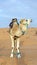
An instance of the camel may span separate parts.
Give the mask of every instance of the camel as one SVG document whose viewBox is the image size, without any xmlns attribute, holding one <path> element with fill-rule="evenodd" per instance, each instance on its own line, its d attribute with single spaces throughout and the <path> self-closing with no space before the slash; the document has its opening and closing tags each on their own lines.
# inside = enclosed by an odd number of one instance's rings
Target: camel
<svg viewBox="0 0 37 65">
<path fill-rule="evenodd" d="M 14 51 L 15 45 L 16 43 L 16 52 L 17 50 L 16 54 L 17 52 L 17 57 L 20 58 L 21 57 L 20 48 L 19 50 L 20 46 L 20 37 L 26 33 L 28 28 L 28 26 L 30 23 L 31 21 L 32 23 L 32 19 L 21 19 L 19 25 L 17 19 L 18 18 L 14 18 L 13 20 L 12 18 L 12 25 L 9 32 L 11 33 L 9 34 L 11 39 L 12 45 L 11 44 L 12 48 L 12 49 L 10 57 L 13 57 L 14 55 Z"/>
</svg>

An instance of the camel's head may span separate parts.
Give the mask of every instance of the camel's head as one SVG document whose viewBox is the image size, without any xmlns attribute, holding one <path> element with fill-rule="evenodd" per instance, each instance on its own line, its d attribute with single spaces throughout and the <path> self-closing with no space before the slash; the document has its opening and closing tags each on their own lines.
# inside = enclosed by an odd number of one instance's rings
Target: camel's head
<svg viewBox="0 0 37 65">
<path fill-rule="evenodd" d="M 29 26 L 30 22 L 32 22 L 32 19 L 21 19 L 20 24 L 28 24 Z"/>
<path fill-rule="evenodd" d="M 20 26 L 22 31 L 24 32 L 27 31 L 28 27 L 28 26 L 30 23 L 31 21 L 32 23 L 32 19 L 22 19 L 20 22 Z"/>
</svg>

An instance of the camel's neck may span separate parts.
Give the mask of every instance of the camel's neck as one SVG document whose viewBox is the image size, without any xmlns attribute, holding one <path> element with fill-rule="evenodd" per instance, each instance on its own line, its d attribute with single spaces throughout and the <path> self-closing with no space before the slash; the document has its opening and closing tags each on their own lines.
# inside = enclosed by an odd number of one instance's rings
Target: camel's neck
<svg viewBox="0 0 37 65">
<path fill-rule="evenodd" d="M 27 32 L 28 26 L 28 24 L 23 25 L 21 24 L 20 23 L 19 27 L 23 35 Z"/>
</svg>

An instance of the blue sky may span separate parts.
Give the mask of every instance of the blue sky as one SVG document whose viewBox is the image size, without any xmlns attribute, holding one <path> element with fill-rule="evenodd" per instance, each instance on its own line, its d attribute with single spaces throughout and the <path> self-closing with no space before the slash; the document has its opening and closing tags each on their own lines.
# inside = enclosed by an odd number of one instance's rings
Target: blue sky
<svg viewBox="0 0 37 65">
<path fill-rule="evenodd" d="M 8 27 L 9 24 L 12 18 L 17 18 L 18 20 L 18 22 L 21 18 L 32 19 L 32 24 L 31 22 L 30 27 L 37 27 L 37 0 L 0 0 L 0 28 L 4 27 Z"/>
</svg>

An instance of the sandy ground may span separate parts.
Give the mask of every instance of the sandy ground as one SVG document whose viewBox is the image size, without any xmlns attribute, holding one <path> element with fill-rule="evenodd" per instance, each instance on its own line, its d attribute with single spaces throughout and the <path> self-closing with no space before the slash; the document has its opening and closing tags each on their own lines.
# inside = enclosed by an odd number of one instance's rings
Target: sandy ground
<svg viewBox="0 0 37 65">
<path fill-rule="evenodd" d="M 3 29 L 4 28 L 0 29 L 0 65 L 37 65 L 37 28 L 32 28 L 28 29 L 28 33 L 21 37 L 20 40 L 20 45 L 21 57 L 22 58 L 18 59 L 15 54 L 14 57 L 15 58 L 10 58 L 11 48 L 11 41 L 9 36 L 8 29 L 5 28 Z"/>
</svg>

